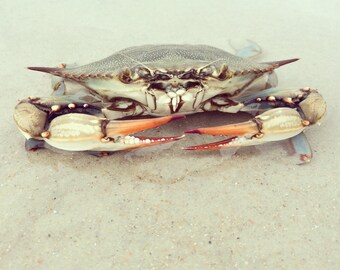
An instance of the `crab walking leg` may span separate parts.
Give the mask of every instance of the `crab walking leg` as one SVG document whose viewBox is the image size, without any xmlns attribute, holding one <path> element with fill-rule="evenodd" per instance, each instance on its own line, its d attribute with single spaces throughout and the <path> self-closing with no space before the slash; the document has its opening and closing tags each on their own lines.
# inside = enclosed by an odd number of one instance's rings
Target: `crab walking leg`
<svg viewBox="0 0 340 270">
<path fill-rule="evenodd" d="M 295 154 L 297 154 L 299 157 L 300 163 L 298 163 L 299 165 L 307 163 L 311 161 L 312 157 L 312 151 L 306 135 L 303 132 L 293 137 L 288 140 L 292 147 Z"/>
<path fill-rule="evenodd" d="M 256 43 L 253 41 L 246 39 L 248 40 L 230 40 L 229 42 L 230 46 L 234 49 L 236 57 L 237 56 L 239 56 L 245 58 L 250 58 L 255 57 L 261 54 L 262 50 L 260 46 Z"/>
<path fill-rule="evenodd" d="M 295 136 L 302 132 L 306 126 L 310 125 L 310 122 L 301 118 L 300 114 L 295 109 L 287 108 L 276 108 L 265 112 L 257 116 L 251 120 L 243 123 L 207 128 L 188 130 L 184 133 L 193 133 L 215 135 L 235 136 L 234 137 L 221 141 L 213 143 L 195 146 L 186 147 L 185 150 L 210 150 L 224 148 L 238 147 L 262 144 L 267 142 L 276 141 L 287 139 Z"/>
<path fill-rule="evenodd" d="M 137 136 L 130 136 L 129 134 L 160 126 L 176 119 L 183 118 L 183 116 L 169 116 L 157 118 L 134 120 L 109 120 L 91 115 L 75 113 L 71 113 L 65 115 L 59 116 L 52 120 L 48 129 L 42 132 L 41 136 L 46 143 L 56 148 L 71 151 L 115 151 L 124 150 L 161 144 L 181 139 L 183 136 L 149 138 Z"/>
<path fill-rule="evenodd" d="M 58 77 L 53 76 L 51 84 L 52 84 L 52 88 L 53 92 L 52 91 L 52 96 L 61 96 L 65 95 L 66 91 L 66 88 L 64 80 Z"/>
<path fill-rule="evenodd" d="M 52 87 L 53 93 L 52 91 L 52 96 L 61 96 L 65 95 L 66 92 L 66 88 L 64 79 L 59 77 L 53 76 L 52 75 L 51 82 Z M 61 64 L 57 67 L 60 68 L 65 68 L 66 66 L 66 64 Z"/>
</svg>

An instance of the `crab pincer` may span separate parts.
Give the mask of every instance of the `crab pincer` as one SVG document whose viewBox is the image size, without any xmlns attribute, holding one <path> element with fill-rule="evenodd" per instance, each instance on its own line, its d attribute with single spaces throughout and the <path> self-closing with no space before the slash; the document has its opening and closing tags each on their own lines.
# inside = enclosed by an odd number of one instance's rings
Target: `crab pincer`
<svg viewBox="0 0 340 270">
<path fill-rule="evenodd" d="M 178 140 L 184 137 L 184 135 L 167 137 L 156 137 L 134 136 L 131 134 L 160 126 L 174 120 L 183 118 L 186 116 L 175 115 L 153 118 L 126 120 L 112 120 L 102 117 L 85 113 L 72 113 L 62 114 L 50 119 L 45 111 L 45 107 L 35 107 L 39 104 L 31 104 L 32 100 L 27 100 L 17 105 L 14 115 L 14 119 L 27 140 L 36 144 L 44 143 L 58 149 L 70 151 L 99 151 L 111 152 L 118 151 L 162 144 Z M 52 109 L 49 116 L 54 114 Z M 28 149 L 35 149 L 35 146 Z M 56 106 L 61 107 L 61 105 L 53 105 Z"/>
<path fill-rule="evenodd" d="M 187 130 L 185 133 L 192 133 L 213 135 L 233 136 L 224 140 L 212 143 L 183 148 L 186 150 L 209 150 L 256 145 L 274 141 L 284 140 L 295 136 L 302 132 L 306 126 L 310 126 L 310 122 L 301 118 L 301 116 L 297 110 L 289 108 L 276 108 L 263 113 L 246 122 L 221 126 Z"/>
<path fill-rule="evenodd" d="M 66 114 L 53 119 L 49 126 L 48 130 L 44 131 L 41 135 L 46 143 L 56 148 L 71 151 L 111 151 L 125 150 L 162 144 L 178 140 L 184 137 L 184 135 L 168 137 L 156 137 L 134 136 L 130 134 L 159 126 L 176 119 L 182 118 L 185 116 L 168 116 L 156 118 L 129 120 L 109 120 L 91 115 L 83 114 Z"/>
</svg>

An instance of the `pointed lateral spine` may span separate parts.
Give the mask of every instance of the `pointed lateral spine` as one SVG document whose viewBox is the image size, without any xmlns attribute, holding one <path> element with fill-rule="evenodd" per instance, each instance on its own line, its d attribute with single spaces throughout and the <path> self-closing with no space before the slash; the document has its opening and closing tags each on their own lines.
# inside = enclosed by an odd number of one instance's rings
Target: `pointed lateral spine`
<svg viewBox="0 0 340 270">
<path fill-rule="evenodd" d="M 28 69 L 36 71 L 38 71 L 51 74 L 57 76 L 69 79 L 76 80 L 81 80 L 79 81 L 85 80 L 89 78 L 96 79 L 112 79 L 114 75 L 110 74 L 87 74 L 81 73 L 83 74 L 78 74 L 68 73 L 66 69 L 60 68 L 37 67 L 28 67 Z"/>
</svg>

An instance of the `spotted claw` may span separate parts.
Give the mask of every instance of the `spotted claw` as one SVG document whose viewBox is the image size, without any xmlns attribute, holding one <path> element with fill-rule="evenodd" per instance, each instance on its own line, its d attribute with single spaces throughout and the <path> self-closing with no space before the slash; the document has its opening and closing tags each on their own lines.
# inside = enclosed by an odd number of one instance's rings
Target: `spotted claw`
<svg viewBox="0 0 340 270">
<path fill-rule="evenodd" d="M 20 131 L 23 133 L 27 140 L 26 146 L 28 150 L 34 150 L 49 145 L 58 149 L 70 151 L 97 151 L 110 152 L 156 145 L 174 141 L 183 138 L 185 135 L 169 137 L 156 137 L 134 136 L 130 134 L 159 126 L 180 118 L 184 118 L 184 116 L 168 116 L 155 118 L 132 120 L 111 120 L 86 113 L 86 111 L 77 113 L 69 113 L 61 115 L 54 115 L 55 118 L 50 118 L 56 110 L 57 113 L 62 105 L 53 105 L 50 109 L 50 114 L 27 101 L 17 104 L 14 114 L 14 118 Z M 73 103 L 67 107 L 75 107 Z M 54 111 L 53 107 L 58 107 Z"/>
<path fill-rule="evenodd" d="M 265 112 L 246 122 L 222 126 L 215 127 L 194 129 L 185 131 L 187 133 L 207 134 L 217 136 L 215 135 L 233 136 L 233 137 L 217 142 L 183 148 L 185 150 L 210 150 L 246 146 L 262 144 L 267 142 L 276 141 L 287 139 L 295 136 L 302 132 L 306 126 L 310 125 L 310 122 L 301 118 L 301 116 L 297 110 L 290 108 L 276 108 Z"/>
</svg>

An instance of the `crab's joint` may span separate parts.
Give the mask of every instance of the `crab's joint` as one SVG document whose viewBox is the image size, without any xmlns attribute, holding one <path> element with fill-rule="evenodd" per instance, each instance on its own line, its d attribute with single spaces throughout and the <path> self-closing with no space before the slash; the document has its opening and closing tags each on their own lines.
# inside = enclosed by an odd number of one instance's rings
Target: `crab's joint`
<svg viewBox="0 0 340 270">
<path fill-rule="evenodd" d="M 107 142 L 109 141 L 109 138 L 107 136 L 106 128 L 108 124 L 110 121 L 106 119 L 103 119 L 101 122 L 101 130 L 104 138 L 102 140 L 102 142 Z M 104 139 L 104 141 L 103 140 Z"/>
<path fill-rule="evenodd" d="M 250 120 L 252 121 L 256 124 L 258 131 L 258 133 L 254 135 L 258 138 L 262 137 L 263 135 L 262 130 L 263 126 L 263 122 L 257 117 L 254 118 Z"/>
</svg>

